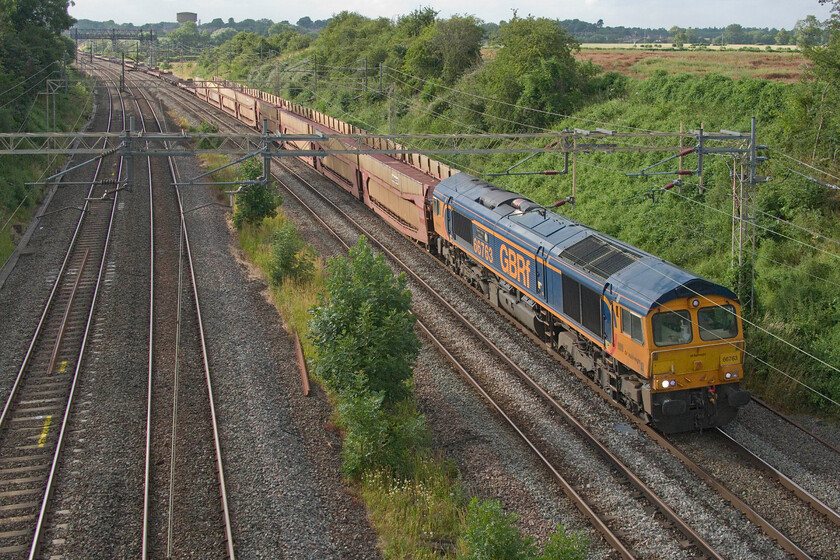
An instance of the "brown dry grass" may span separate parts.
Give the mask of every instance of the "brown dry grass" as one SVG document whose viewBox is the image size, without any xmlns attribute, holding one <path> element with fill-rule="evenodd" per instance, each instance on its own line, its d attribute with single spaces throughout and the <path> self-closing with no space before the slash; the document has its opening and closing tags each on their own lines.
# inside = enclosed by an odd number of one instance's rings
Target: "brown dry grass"
<svg viewBox="0 0 840 560">
<path fill-rule="evenodd" d="M 807 60 L 801 53 L 791 52 L 715 51 L 640 50 L 624 49 L 582 49 L 577 58 L 584 60 L 589 60 L 609 71 L 617 71 L 628 76 L 643 79 L 652 75 L 654 71 L 661 69 L 671 73 L 681 73 L 700 74 L 717 73 L 733 78 L 760 78 L 777 81 L 794 82 L 800 79 L 804 71 Z"/>
</svg>

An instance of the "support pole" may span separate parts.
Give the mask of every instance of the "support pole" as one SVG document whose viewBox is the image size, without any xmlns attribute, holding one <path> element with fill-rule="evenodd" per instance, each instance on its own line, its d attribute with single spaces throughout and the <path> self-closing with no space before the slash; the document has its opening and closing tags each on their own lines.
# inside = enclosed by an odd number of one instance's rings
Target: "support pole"
<svg viewBox="0 0 840 560">
<path fill-rule="evenodd" d="M 263 164 L 263 178 L 266 187 L 270 182 L 270 171 L 271 159 L 269 147 L 269 142 L 268 138 L 269 134 L 268 127 L 268 120 L 263 118 L 262 125 L 262 132 L 263 138 L 262 142 Z"/>
<path fill-rule="evenodd" d="M 133 190 L 134 184 L 134 157 L 132 154 L 132 135 L 135 129 L 135 125 L 134 116 L 131 116 L 129 122 L 129 129 L 124 139 L 124 143 L 127 154 L 126 156 L 127 162 L 127 188 L 129 191 Z"/>
<path fill-rule="evenodd" d="M 574 136 L 573 143 L 573 153 L 572 160 L 573 158 L 572 167 L 572 197 L 575 202 L 576 200 L 576 172 L 577 150 L 577 138 L 578 137 Z M 574 209 L 574 202 L 573 207 Z"/>
<path fill-rule="evenodd" d="M 699 191 L 702 195 L 704 189 L 703 184 L 703 180 L 704 172 L 703 168 L 704 160 L 704 126 L 702 122 L 699 130 L 698 141 L 698 147 L 697 151 L 698 155 L 698 169 Z"/>
</svg>

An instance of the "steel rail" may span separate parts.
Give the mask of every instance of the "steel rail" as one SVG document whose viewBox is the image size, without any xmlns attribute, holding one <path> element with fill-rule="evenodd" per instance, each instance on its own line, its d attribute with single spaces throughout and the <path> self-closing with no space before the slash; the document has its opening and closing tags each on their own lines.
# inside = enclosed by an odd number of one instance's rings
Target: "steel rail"
<svg viewBox="0 0 840 560">
<path fill-rule="evenodd" d="M 193 291 L 203 359 L 205 379 L 208 389 L 208 398 L 210 402 L 211 423 L 213 430 L 216 461 L 216 468 L 219 478 L 222 511 L 224 520 L 227 556 L 230 560 L 235 560 L 234 542 L 224 472 L 218 423 L 210 373 L 206 341 L 188 235 L 180 192 L 176 187 L 176 197 L 181 221 L 179 229 L 186 249 L 187 263 L 190 269 L 190 276 L 193 286 Z M 144 491 L 144 517 L 141 558 L 148 558 L 149 500 L 149 494 L 151 434 L 147 428 L 146 449 L 146 461 Z M 153 349 L 152 343 L 153 329 L 153 314 L 150 318 L 150 338 L 148 384 L 150 388 L 147 400 L 147 419 L 151 416 L 152 402 L 151 387 L 153 371 L 152 363 Z M 142 90 L 141 95 L 151 111 L 159 130 L 164 130 L 153 105 Z M 177 183 L 177 166 L 171 157 L 167 157 L 173 182 Z M 150 208 L 153 208 L 151 169 L 149 164 L 150 186 Z M 153 212 L 150 212 L 151 234 L 154 238 L 154 223 Z M 170 537 L 168 548 L 171 554 L 171 520 L 168 532 Z M 178 313 L 180 317 L 181 304 L 179 295 Z M 150 298 L 153 302 L 154 294 L 152 286 Z M 179 286 L 181 280 L 179 268 Z M 180 331 L 180 318 L 178 327 Z"/>
<path fill-rule="evenodd" d="M 816 511 L 824 516 L 835 525 L 840 526 L 840 514 L 780 471 L 771 465 L 725 431 L 718 426 L 717 431 L 721 435 L 736 448 L 738 452 L 753 464 L 765 472 L 785 488 L 791 492 L 798 498 L 809 505 Z"/>
<path fill-rule="evenodd" d="M 571 372 L 607 403 L 624 416 L 626 420 L 649 437 L 678 460 L 696 476 L 716 492 L 726 501 L 794 557 L 800 560 L 811 560 L 811 557 L 770 522 L 729 489 L 715 477 L 690 458 L 664 436 L 642 421 L 630 411 L 616 402 L 597 384 L 562 356 L 553 350 L 549 350 L 549 355 Z M 512 318 L 506 316 L 510 323 L 541 346 L 542 341 Z M 483 295 L 470 286 L 466 286 L 482 298 Z"/>
<path fill-rule="evenodd" d="M 100 159 L 94 173 L 94 178 L 88 191 L 85 202 L 75 229 L 51 290 L 20 368 L 9 394 L 3 410 L 0 414 L 0 429 L 3 428 L 8 412 L 15 397 L 20 384 L 44 325 L 48 314 L 54 301 L 55 296 L 61 284 L 62 279 L 75 247 L 86 216 L 86 212 L 91 202 L 90 198 L 94 189 L 94 184 L 101 170 L 102 159 Z M 112 116 L 111 96 L 110 90 L 106 90 L 109 97 L 109 107 L 108 124 L 109 130 Z"/>
<path fill-rule="evenodd" d="M 91 303 L 80 346 L 79 356 L 74 370 L 73 379 L 64 413 L 53 459 L 44 494 L 42 500 L 32 544 L 30 549 L 29 560 L 35 560 L 38 554 L 43 536 L 49 504 L 54 489 L 54 485 L 67 431 L 76 389 L 78 384 L 91 327 L 93 323 L 95 309 L 106 268 L 108 253 L 118 202 L 119 193 L 115 191 L 110 216 L 108 222 L 105 241 Z M 121 95 L 120 102 L 122 109 L 123 127 L 125 124 L 125 106 Z M 123 169 L 123 160 L 121 157 L 116 177 L 121 177 Z M 86 201 L 86 208 L 90 201 Z"/>
<path fill-rule="evenodd" d="M 149 185 L 149 196 L 150 257 L 149 298 L 149 322 L 147 386 L 146 425 L 144 475 L 143 519 L 141 537 L 141 559 L 146 560 L 148 556 L 148 538 L 150 518 L 151 459 L 152 415 L 153 394 L 154 352 L 154 326 L 155 316 L 154 312 L 155 280 L 155 232 L 153 183 L 151 158 L 147 156 L 147 173 Z M 145 129 L 145 120 L 136 97 L 133 98 L 140 119 L 141 129 Z"/>
<path fill-rule="evenodd" d="M 678 460 L 696 476 L 716 492 L 726 501 L 745 516 L 748 520 L 757 526 L 768 536 L 773 539 L 786 551 L 799 560 L 811 560 L 811 557 L 770 522 L 729 489 L 713 475 L 704 469 L 678 448 L 664 436 L 642 421 L 630 411 L 616 402 L 596 383 L 556 352 L 549 350 L 549 354 L 588 386 L 595 393 L 622 415 L 632 424 Z M 541 343 L 537 337 L 511 318 L 509 322 L 533 340 Z"/>
<path fill-rule="evenodd" d="M 209 359 L 196 279 L 188 231 L 184 214 L 180 190 L 176 189 L 186 252 L 192 285 L 198 323 L 205 377 L 207 385 L 215 447 L 216 461 L 220 487 L 223 516 L 224 516 L 227 551 L 227 555 L 230 560 L 235 560 L 235 552 L 227 493 L 216 409 L 209 363 Z M 178 171 L 170 157 L 169 162 L 174 181 L 178 181 Z"/>
<path fill-rule="evenodd" d="M 60 324 L 59 329 L 47 369 L 48 375 L 51 375 L 54 370 L 56 364 L 70 314 L 75 298 L 78 287 L 81 281 L 83 271 L 85 267 L 90 251 L 88 247 L 83 254 L 82 261 L 77 270 L 77 276 L 68 299 L 62 319 Z"/>
<path fill-rule="evenodd" d="M 199 330 L 199 337 L 202 354 L 203 366 L 208 393 L 215 452 L 217 472 L 219 480 L 221 504 L 225 528 L 227 557 L 231 560 L 236 558 L 224 471 L 224 467 L 215 401 L 208 356 L 206 339 L 194 266 L 187 224 L 184 215 L 183 203 L 180 188 L 176 186 L 175 192 L 180 218 L 180 229 L 183 236 L 183 244 L 185 249 L 196 310 L 196 317 Z M 179 179 L 179 174 L 177 166 L 172 157 L 167 157 L 168 163 L 173 182 L 177 183 Z M 145 92 L 140 91 L 149 106 L 160 131 L 164 129 Z"/>
<path fill-rule="evenodd" d="M 798 422 L 794 420 L 766 402 L 752 394 L 752 400 L 757 404 L 778 416 L 779 418 L 803 432 L 807 435 L 830 449 L 840 455 L 840 447 L 828 441 L 824 438 L 810 430 Z"/>
</svg>

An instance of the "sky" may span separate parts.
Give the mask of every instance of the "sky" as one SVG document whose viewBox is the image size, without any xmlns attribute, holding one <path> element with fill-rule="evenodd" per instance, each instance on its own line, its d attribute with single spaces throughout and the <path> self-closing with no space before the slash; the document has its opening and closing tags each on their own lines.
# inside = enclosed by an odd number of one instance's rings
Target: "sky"
<svg viewBox="0 0 840 560">
<path fill-rule="evenodd" d="M 175 20 L 176 13 L 181 11 L 196 12 L 201 23 L 217 18 L 240 20 L 268 18 L 275 22 L 286 20 L 293 23 L 306 15 L 313 20 L 324 19 L 344 10 L 357 12 L 365 16 L 394 18 L 420 7 L 431 6 L 444 18 L 457 14 L 472 15 L 488 23 L 511 19 L 513 7 L 521 18 L 530 15 L 555 19 L 577 19 L 595 23 L 601 18 L 606 26 L 669 28 L 675 25 L 682 27 L 724 27 L 735 22 L 746 27 L 792 29 L 798 20 L 814 14 L 821 21 L 828 18 L 829 6 L 820 5 L 818 0 L 524 0 L 517 2 L 493 0 L 478 2 L 463 0 L 323 0 L 313 4 L 283 0 L 148 0 L 115 2 L 111 0 L 74 0 L 75 4 L 68 9 L 74 18 L 140 24 Z"/>
</svg>

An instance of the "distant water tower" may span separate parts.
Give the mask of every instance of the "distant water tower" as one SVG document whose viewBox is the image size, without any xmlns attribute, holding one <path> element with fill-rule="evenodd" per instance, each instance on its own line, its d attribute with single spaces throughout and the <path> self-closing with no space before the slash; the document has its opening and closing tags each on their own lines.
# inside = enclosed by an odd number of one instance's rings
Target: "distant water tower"
<svg viewBox="0 0 840 560">
<path fill-rule="evenodd" d="M 189 12 L 181 12 L 177 14 L 177 21 L 180 25 L 186 22 L 190 22 L 197 23 L 197 13 Z"/>
</svg>

